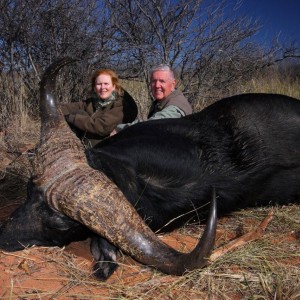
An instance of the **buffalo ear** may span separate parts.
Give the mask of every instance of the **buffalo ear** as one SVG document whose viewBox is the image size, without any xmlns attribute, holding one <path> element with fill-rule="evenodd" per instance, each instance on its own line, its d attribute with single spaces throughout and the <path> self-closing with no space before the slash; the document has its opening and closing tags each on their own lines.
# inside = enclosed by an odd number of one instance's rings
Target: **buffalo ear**
<svg viewBox="0 0 300 300">
<path fill-rule="evenodd" d="M 63 214 L 59 212 L 54 211 L 51 207 L 49 207 L 53 212 L 45 221 L 44 219 L 44 223 L 48 228 L 53 229 L 55 229 L 59 231 L 67 231 L 75 227 L 82 226 L 79 222 L 75 221 Z"/>
</svg>

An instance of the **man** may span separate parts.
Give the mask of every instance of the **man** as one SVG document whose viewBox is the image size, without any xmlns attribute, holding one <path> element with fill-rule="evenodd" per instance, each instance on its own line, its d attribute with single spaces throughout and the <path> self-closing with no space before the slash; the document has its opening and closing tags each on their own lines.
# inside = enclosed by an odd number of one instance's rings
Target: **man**
<svg viewBox="0 0 300 300">
<path fill-rule="evenodd" d="M 192 113 L 192 108 L 188 101 L 180 90 L 176 89 L 176 81 L 174 71 L 167 65 L 162 65 L 154 66 L 151 70 L 150 83 L 151 93 L 155 100 L 154 101 L 149 111 L 148 118 L 147 120 L 150 120 L 166 118 L 179 118 L 188 115 Z M 116 128 L 111 134 L 112 135 L 131 125 L 139 122 L 142 120 L 135 120 L 134 122 L 125 124 L 119 124 Z"/>
</svg>

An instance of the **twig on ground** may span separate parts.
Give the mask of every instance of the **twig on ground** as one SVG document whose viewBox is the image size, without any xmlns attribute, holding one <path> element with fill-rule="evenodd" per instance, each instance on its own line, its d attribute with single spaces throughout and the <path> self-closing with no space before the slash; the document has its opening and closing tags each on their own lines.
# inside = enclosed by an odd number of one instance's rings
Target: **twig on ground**
<svg viewBox="0 0 300 300">
<path fill-rule="evenodd" d="M 272 220 L 274 212 L 272 210 L 267 216 L 259 225 L 256 229 L 252 231 L 247 233 L 240 237 L 235 239 L 223 246 L 213 251 L 212 255 L 210 257 L 210 261 L 214 261 L 216 260 L 230 251 L 244 245 L 249 242 L 260 238 L 264 233 L 266 228 L 271 220 Z"/>
<path fill-rule="evenodd" d="M 224 255 L 228 252 L 244 245 L 249 242 L 260 238 L 264 233 L 266 228 L 273 217 L 274 212 L 272 210 L 266 217 L 258 226 L 257 228 L 252 231 L 247 233 L 240 237 L 233 240 L 222 247 L 219 248 L 214 251 L 213 252 L 210 258 L 210 261 L 214 261 Z M 150 286 L 170 283 L 174 283 L 178 277 L 174 276 L 164 276 L 157 278 L 140 283 L 135 286 L 142 289 L 144 288 L 149 288 Z M 236 278 L 241 278 L 245 279 L 245 275 L 237 275 Z M 257 277 L 254 281 L 258 281 Z M 230 275 L 225 275 L 228 276 Z"/>
</svg>

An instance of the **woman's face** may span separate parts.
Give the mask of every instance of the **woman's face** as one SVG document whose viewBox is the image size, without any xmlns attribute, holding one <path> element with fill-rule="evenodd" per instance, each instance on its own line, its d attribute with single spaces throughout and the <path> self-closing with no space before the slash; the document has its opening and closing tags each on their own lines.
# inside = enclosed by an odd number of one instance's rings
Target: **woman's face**
<svg viewBox="0 0 300 300">
<path fill-rule="evenodd" d="M 94 89 L 97 94 L 100 98 L 104 100 L 108 98 L 112 93 L 115 89 L 115 85 L 113 85 L 110 75 L 102 74 L 96 78 L 95 83 Z"/>
</svg>

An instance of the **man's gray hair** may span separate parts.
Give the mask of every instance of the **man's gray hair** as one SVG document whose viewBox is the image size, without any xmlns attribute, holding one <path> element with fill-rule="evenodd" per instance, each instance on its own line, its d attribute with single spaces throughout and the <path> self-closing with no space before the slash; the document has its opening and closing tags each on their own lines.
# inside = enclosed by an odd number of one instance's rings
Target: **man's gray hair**
<svg viewBox="0 0 300 300">
<path fill-rule="evenodd" d="M 175 73 L 173 69 L 167 64 L 158 64 L 160 65 L 153 66 L 150 71 L 150 75 L 151 77 L 153 73 L 157 71 L 168 71 L 170 73 L 171 79 L 176 79 Z"/>
</svg>

